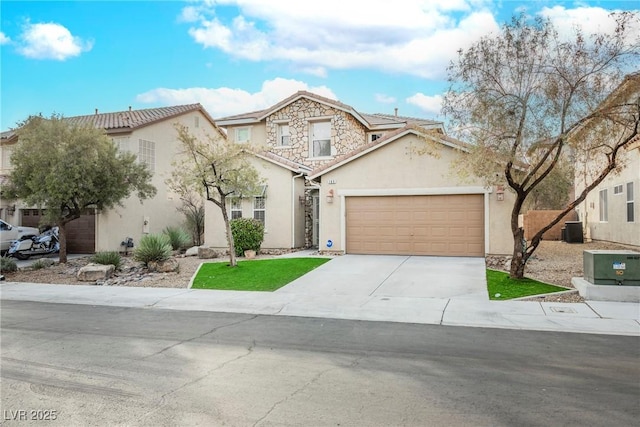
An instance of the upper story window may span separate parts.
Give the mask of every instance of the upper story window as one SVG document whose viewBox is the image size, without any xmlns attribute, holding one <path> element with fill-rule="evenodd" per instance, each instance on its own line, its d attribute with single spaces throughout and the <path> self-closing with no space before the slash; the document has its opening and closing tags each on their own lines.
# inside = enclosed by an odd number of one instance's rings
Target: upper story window
<svg viewBox="0 0 640 427">
<path fill-rule="evenodd" d="M 618 195 L 623 193 L 623 185 L 622 184 L 614 186 L 614 190 L 613 193 L 614 195 Z"/>
<path fill-rule="evenodd" d="M 129 137 L 116 137 L 112 139 L 117 148 L 118 152 L 127 152 L 130 150 L 129 147 Z"/>
<path fill-rule="evenodd" d="M 138 161 L 147 165 L 150 171 L 154 173 L 155 167 L 155 142 L 143 139 L 139 139 L 138 156 Z"/>
<path fill-rule="evenodd" d="M 246 143 L 250 142 L 251 138 L 251 127 L 242 127 L 240 128 L 236 128 L 235 131 L 235 141 L 238 143 Z"/>
<path fill-rule="evenodd" d="M 320 122 L 315 122 L 311 123 L 311 144 L 310 151 L 311 157 L 326 157 L 331 156 L 331 121 L 322 121 Z"/>
<path fill-rule="evenodd" d="M 231 199 L 231 219 L 243 218 L 242 217 L 242 199 L 238 197 L 234 197 L 232 198 Z"/>
<path fill-rule="evenodd" d="M 635 222 L 634 211 L 634 189 L 633 182 L 626 183 L 627 191 L 626 201 L 627 213 L 627 222 Z"/>
<path fill-rule="evenodd" d="M 370 135 L 370 141 L 368 142 L 373 142 L 383 137 L 383 133 L 373 133 L 371 134 Z"/>
<path fill-rule="evenodd" d="M 604 189 L 599 191 L 599 220 L 602 222 L 607 222 L 608 220 L 608 206 L 607 193 L 607 189 Z"/>
<path fill-rule="evenodd" d="M 2 169 L 12 169 L 13 167 L 12 163 L 11 162 L 11 156 L 13 151 L 13 147 L 4 146 L 1 148 L 2 152 L 2 157 L 1 161 L 2 163 L 1 165 Z"/>
<path fill-rule="evenodd" d="M 290 131 L 289 124 L 287 123 L 282 123 L 277 125 L 277 145 L 280 146 L 290 146 Z"/>
</svg>

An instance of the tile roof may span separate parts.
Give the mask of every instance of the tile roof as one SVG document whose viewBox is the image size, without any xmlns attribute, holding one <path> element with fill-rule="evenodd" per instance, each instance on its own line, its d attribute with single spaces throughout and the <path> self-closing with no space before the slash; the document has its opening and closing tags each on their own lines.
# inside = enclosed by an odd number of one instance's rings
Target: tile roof
<svg viewBox="0 0 640 427">
<path fill-rule="evenodd" d="M 164 107 L 103 113 L 97 113 L 89 115 L 66 117 L 64 118 L 74 125 L 83 126 L 92 126 L 105 129 L 108 133 L 121 131 L 126 132 L 158 122 L 182 115 L 189 112 L 198 111 L 202 112 L 211 123 L 215 124 L 213 119 L 200 103 L 192 104 Z M 2 132 L 1 138 L 4 140 L 11 138 L 15 132 L 14 130 Z"/>
<path fill-rule="evenodd" d="M 76 125 L 87 125 L 102 128 L 108 131 L 113 130 L 131 130 L 145 126 L 190 112 L 200 110 L 207 114 L 201 104 L 193 104 L 154 108 L 135 110 L 128 110 L 116 112 L 103 113 L 81 116 L 68 117 L 67 120 Z"/>
<path fill-rule="evenodd" d="M 381 113 L 371 114 L 360 113 L 350 106 L 341 102 L 306 91 L 299 91 L 272 106 L 265 109 L 220 118 L 215 121 L 222 126 L 238 123 L 248 123 L 261 121 L 267 116 L 282 108 L 300 98 L 307 98 L 333 107 L 346 112 L 352 115 L 361 121 L 367 128 L 372 129 L 379 127 L 401 127 L 411 123 L 419 123 L 421 126 L 432 127 L 442 126 L 441 122 L 420 118 L 382 114 Z"/>
<path fill-rule="evenodd" d="M 295 172 L 309 172 L 312 170 L 308 166 L 298 163 L 278 155 L 272 152 L 264 151 L 265 152 L 253 153 L 258 157 L 262 158 L 273 163 L 275 163 L 285 168 Z"/>
</svg>

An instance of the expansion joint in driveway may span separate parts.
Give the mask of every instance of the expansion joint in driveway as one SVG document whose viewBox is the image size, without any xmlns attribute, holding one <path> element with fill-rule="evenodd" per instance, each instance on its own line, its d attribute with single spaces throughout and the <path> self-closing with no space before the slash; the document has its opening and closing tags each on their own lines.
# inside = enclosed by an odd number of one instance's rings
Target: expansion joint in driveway
<svg viewBox="0 0 640 427">
<path fill-rule="evenodd" d="M 374 293 L 387 281 L 389 277 L 395 273 L 411 256 L 407 256 L 392 272 L 388 274 L 385 278 L 369 295 L 369 296 L 373 296 Z"/>
</svg>

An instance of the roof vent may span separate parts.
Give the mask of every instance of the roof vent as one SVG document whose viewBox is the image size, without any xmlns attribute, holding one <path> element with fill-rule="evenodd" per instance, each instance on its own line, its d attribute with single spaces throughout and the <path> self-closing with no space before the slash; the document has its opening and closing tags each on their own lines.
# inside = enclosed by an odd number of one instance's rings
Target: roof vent
<svg viewBox="0 0 640 427">
<path fill-rule="evenodd" d="M 128 108 L 130 113 L 132 111 L 132 107 L 130 106 Z"/>
<path fill-rule="evenodd" d="M 394 114 L 397 118 L 398 114 L 398 108 L 396 108 L 398 107 L 394 108 Z"/>
<path fill-rule="evenodd" d="M 95 113 L 97 116 L 98 112 L 98 108 L 95 108 Z"/>
</svg>

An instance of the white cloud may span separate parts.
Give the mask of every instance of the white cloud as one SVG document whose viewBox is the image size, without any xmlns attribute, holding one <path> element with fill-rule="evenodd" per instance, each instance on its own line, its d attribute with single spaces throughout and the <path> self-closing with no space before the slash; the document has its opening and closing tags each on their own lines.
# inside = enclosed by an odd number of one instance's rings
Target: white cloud
<svg viewBox="0 0 640 427">
<path fill-rule="evenodd" d="M 425 112 L 434 115 L 440 115 L 443 99 L 442 95 L 435 95 L 431 96 L 420 93 L 416 93 L 416 94 L 406 99 L 407 102 L 418 107 Z"/>
<path fill-rule="evenodd" d="M 92 48 L 93 42 L 84 41 L 78 37 L 73 36 L 67 28 L 57 23 L 39 23 L 35 24 L 27 23 L 24 28 L 18 50 L 23 55 L 30 58 L 39 59 L 45 59 L 64 60 L 70 57 L 78 56 L 84 51 L 88 51 Z"/>
<path fill-rule="evenodd" d="M 387 104 L 397 103 L 395 102 L 397 101 L 395 97 L 394 97 L 383 94 L 377 93 L 374 95 L 376 102 Z"/>
<path fill-rule="evenodd" d="M 392 72 L 406 73 L 426 77 L 443 77 L 446 66 L 460 48 L 468 47 L 478 36 L 499 29 L 493 16 L 486 8 L 487 0 L 399 0 L 391 7 L 387 0 L 370 0 L 364 8 L 361 2 L 338 0 L 327 0 L 320 2 L 292 2 L 288 0 L 217 0 L 185 7 L 181 16 L 196 19 L 188 32 L 196 42 L 208 48 L 218 49 L 234 57 L 255 61 L 282 60 L 296 64 L 299 70 L 308 71 L 315 75 L 326 75 L 326 69 L 370 68 Z M 217 12 L 221 6 L 230 11 L 229 6 L 236 6 L 238 14 L 227 19 Z"/>
<path fill-rule="evenodd" d="M 11 42 L 11 39 L 7 36 L 3 33 L 5 32 L 0 32 L 0 45 L 2 45 L 7 44 Z"/>
<path fill-rule="evenodd" d="M 575 26 L 580 26 L 586 34 L 590 34 L 598 32 L 612 33 L 615 29 L 615 22 L 609 17 L 610 11 L 597 7 L 580 7 L 573 9 L 567 9 L 562 6 L 555 6 L 553 7 L 544 7 L 539 13 L 539 15 L 550 20 L 556 27 L 562 35 L 569 35 Z"/>
<path fill-rule="evenodd" d="M 298 91 L 305 90 L 332 99 L 337 99 L 336 95 L 326 86 L 312 87 L 302 81 L 280 78 L 264 81 L 260 91 L 253 93 L 243 90 L 224 87 L 218 88 L 191 88 L 179 89 L 157 88 L 141 94 L 136 98 L 139 102 L 166 105 L 201 103 L 214 118 L 264 109 L 277 103 Z"/>
</svg>

